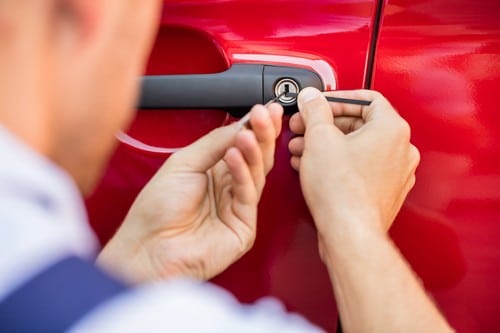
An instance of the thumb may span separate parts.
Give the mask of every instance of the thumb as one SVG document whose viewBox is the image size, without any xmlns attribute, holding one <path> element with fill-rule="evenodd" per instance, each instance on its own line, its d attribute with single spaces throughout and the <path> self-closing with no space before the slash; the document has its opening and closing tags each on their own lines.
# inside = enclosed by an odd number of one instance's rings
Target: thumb
<svg viewBox="0 0 500 333">
<path fill-rule="evenodd" d="M 175 169 L 176 171 L 199 172 L 204 172 L 208 170 L 223 158 L 227 150 L 232 146 L 237 133 L 240 131 L 241 126 L 237 123 L 228 126 L 217 128 L 193 143 L 172 155 L 166 164 L 166 169 Z"/>
<path fill-rule="evenodd" d="M 329 103 L 320 91 L 312 87 L 308 87 L 301 91 L 298 97 L 298 106 L 305 126 L 306 132 L 319 125 L 324 125 L 326 124 L 331 126 L 333 130 L 340 132 L 334 125 L 333 113 Z"/>
</svg>

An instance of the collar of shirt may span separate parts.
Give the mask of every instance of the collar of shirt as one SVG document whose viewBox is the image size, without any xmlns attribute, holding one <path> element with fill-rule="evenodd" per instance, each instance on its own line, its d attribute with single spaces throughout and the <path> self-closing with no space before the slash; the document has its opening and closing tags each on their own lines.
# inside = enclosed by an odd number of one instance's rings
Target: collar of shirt
<svg viewBox="0 0 500 333">
<path fill-rule="evenodd" d="M 96 254 L 97 242 L 88 224 L 81 197 L 74 183 L 68 175 L 50 161 L 31 149 L 0 125 L 0 187 L 0 300 L 18 286 L 51 264 L 67 256 L 74 255 L 86 258 L 91 258 Z"/>
</svg>

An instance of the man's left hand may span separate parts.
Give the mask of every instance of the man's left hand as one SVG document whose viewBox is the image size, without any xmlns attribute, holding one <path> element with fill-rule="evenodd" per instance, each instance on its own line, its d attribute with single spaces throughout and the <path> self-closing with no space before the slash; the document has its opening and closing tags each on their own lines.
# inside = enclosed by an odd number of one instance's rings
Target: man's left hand
<svg viewBox="0 0 500 333">
<path fill-rule="evenodd" d="M 221 272 L 247 252 L 253 244 L 256 234 L 257 206 L 264 187 L 266 174 L 271 170 L 274 161 L 275 141 L 281 130 L 282 107 L 278 104 L 272 104 L 268 108 L 259 105 L 252 108 L 250 122 L 252 130 L 242 129 L 239 123 L 217 129 L 186 148 L 172 155 L 139 195 L 118 232 L 106 246 L 98 258 L 99 263 L 134 283 L 155 280 L 183 277 L 205 280 L 213 277 Z"/>
</svg>

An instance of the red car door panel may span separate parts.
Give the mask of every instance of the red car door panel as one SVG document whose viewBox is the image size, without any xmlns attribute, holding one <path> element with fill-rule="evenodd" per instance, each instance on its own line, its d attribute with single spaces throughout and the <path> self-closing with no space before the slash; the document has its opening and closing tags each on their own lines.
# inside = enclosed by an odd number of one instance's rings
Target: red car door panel
<svg viewBox="0 0 500 333">
<path fill-rule="evenodd" d="M 309 1 L 247 0 L 218 1 L 212 0 L 173 0 L 165 2 L 160 30 L 145 75 L 221 73 L 235 64 L 250 63 L 291 66 L 313 70 L 321 77 L 326 89 L 353 89 L 371 87 L 384 93 L 411 124 L 414 142 L 422 152 L 422 161 L 417 173 L 417 183 L 395 224 L 391 235 L 451 323 L 460 331 L 491 332 L 500 330 L 495 318 L 500 302 L 500 234 L 499 119 L 496 115 L 495 93 L 500 85 L 500 3 L 496 0 L 477 1 L 405 0 L 385 1 L 325 0 Z M 289 165 L 288 141 L 292 135 L 286 126 L 278 141 L 275 167 L 269 177 L 260 207 L 257 239 L 253 250 L 213 281 L 232 291 L 241 301 L 250 302 L 265 296 L 276 296 L 292 311 L 296 311 L 329 331 L 336 331 L 337 315 L 332 289 L 325 269 L 319 258 L 314 225 L 301 194 L 297 175 Z M 223 110 L 140 110 L 126 137 L 122 136 L 98 189 L 87 201 L 90 220 L 101 241 L 106 242 L 120 224 L 138 192 L 171 153 L 218 126 L 233 120 Z M 380 30 L 376 30 L 380 14 Z"/>
<path fill-rule="evenodd" d="M 236 63 L 250 63 L 287 64 L 312 69 L 321 76 L 327 88 L 353 89 L 363 87 L 374 16 L 376 7 L 374 1 L 252 1 L 194 1 L 178 0 L 165 2 L 161 28 L 147 70 L 147 75 L 218 73 Z M 247 302 L 266 296 L 277 296 L 290 310 L 298 312 L 330 331 L 334 331 L 338 322 L 333 293 L 326 271 L 319 258 L 314 225 L 302 198 L 297 175 L 289 166 L 288 141 L 291 135 L 286 127 L 278 142 L 275 168 L 270 175 L 260 207 L 257 239 L 253 249 L 237 263 L 213 280 L 233 292 L 240 300 Z M 87 202 L 90 220 L 102 242 L 107 241 L 124 217 L 135 196 L 172 151 L 187 144 L 210 130 L 228 121 L 225 112 L 210 110 L 150 110 L 140 111 L 128 134 L 141 143 L 135 144 L 123 138 L 109 165 L 102 182 L 96 192 Z"/>
<path fill-rule="evenodd" d="M 373 87 L 385 94 L 411 125 L 413 142 L 421 151 L 421 163 L 417 173 L 417 182 L 391 232 L 394 239 L 441 309 L 453 326 L 460 332 L 499 332 L 500 326 L 497 318 L 500 305 L 500 123 L 497 98 L 500 85 L 500 2 L 496 0 L 470 1 L 429 0 L 425 1 L 391 0 L 386 5 L 378 44 Z"/>
</svg>

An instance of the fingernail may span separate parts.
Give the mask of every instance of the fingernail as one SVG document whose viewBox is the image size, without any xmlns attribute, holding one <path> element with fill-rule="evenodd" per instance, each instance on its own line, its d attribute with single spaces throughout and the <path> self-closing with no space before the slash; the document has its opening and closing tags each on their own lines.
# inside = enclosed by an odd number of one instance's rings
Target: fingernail
<svg viewBox="0 0 500 333">
<path fill-rule="evenodd" d="M 321 92 L 315 88 L 309 87 L 302 90 L 299 95 L 299 100 L 300 98 L 301 102 L 306 103 L 313 100 L 318 98 L 320 96 Z"/>
</svg>

